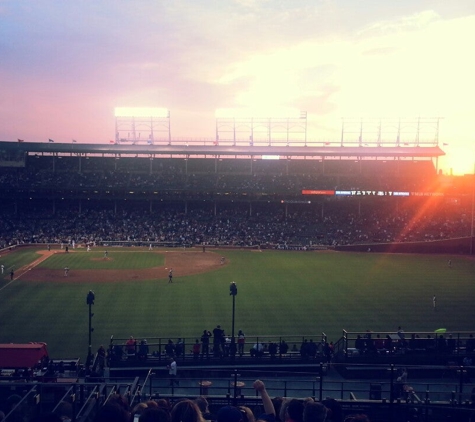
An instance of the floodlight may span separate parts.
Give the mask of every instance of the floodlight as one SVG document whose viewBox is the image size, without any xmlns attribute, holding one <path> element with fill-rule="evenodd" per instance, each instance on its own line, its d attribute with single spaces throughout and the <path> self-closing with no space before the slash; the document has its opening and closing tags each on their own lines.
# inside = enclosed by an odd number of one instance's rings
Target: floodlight
<svg viewBox="0 0 475 422">
<path fill-rule="evenodd" d="M 156 117 L 165 118 L 169 117 L 169 111 L 167 108 L 149 107 L 115 107 L 115 117 Z"/>
<path fill-rule="evenodd" d="M 300 118 L 304 118 L 301 111 L 293 108 L 274 107 L 272 108 L 223 108 L 215 110 L 215 117 L 218 118 L 293 118 L 295 119 Z"/>
</svg>

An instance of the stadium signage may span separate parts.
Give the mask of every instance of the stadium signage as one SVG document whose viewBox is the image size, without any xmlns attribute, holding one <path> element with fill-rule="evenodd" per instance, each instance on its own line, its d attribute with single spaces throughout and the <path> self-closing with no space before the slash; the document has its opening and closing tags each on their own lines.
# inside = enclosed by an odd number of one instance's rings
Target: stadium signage
<svg viewBox="0 0 475 422">
<path fill-rule="evenodd" d="M 305 195 L 335 195 L 335 191 L 333 190 L 302 190 L 302 194 Z"/>
<path fill-rule="evenodd" d="M 311 204 L 311 201 L 297 200 L 281 200 L 281 203 L 286 203 L 303 204 Z"/>
<path fill-rule="evenodd" d="M 338 191 L 330 190 L 302 190 L 302 195 L 309 195 L 350 196 L 397 196 L 401 197 L 416 196 L 443 196 L 443 193 L 423 193 L 417 192 L 413 193 L 405 191 L 390 191 L 368 190 L 336 190 Z"/>
<path fill-rule="evenodd" d="M 444 196 L 444 193 L 440 192 L 415 192 L 410 195 L 417 196 L 429 196 L 433 197 L 436 196 L 440 196 L 438 197 Z"/>
<path fill-rule="evenodd" d="M 335 195 L 354 196 L 410 196 L 409 192 L 382 191 L 370 190 L 350 190 L 346 191 L 335 191 Z"/>
</svg>

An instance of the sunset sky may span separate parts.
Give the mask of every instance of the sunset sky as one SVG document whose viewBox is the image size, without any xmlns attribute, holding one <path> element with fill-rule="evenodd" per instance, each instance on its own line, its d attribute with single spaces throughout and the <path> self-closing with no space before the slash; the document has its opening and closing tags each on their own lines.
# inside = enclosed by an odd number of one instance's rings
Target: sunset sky
<svg viewBox="0 0 475 422">
<path fill-rule="evenodd" d="M 473 171 L 475 159 L 475 60 L 473 50 L 475 35 L 475 1 L 471 0 L 220 0 L 62 0 L 0 0 L 0 141 L 47 141 L 49 137 L 57 142 L 107 142 L 114 137 L 114 107 L 166 107 L 171 111 L 171 137 L 213 138 L 215 133 L 215 110 L 221 108 L 249 108 L 265 110 L 276 107 L 288 107 L 308 112 L 308 140 L 340 140 L 342 118 L 399 118 L 440 117 L 439 143 L 448 156 L 439 162 L 444 172 L 468 173 Z"/>
</svg>

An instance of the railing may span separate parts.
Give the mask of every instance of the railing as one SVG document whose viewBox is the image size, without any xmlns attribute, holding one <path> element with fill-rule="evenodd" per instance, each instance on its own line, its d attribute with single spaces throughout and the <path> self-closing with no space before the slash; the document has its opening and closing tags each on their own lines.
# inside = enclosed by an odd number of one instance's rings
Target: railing
<svg viewBox="0 0 475 422">
<path fill-rule="evenodd" d="M 323 332 L 316 335 L 276 336 L 246 336 L 245 341 L 241 346 L 237 334 L 235 337 L 237 346 L 234 354 L 231 347 L 231 336 L 224 336 L 222 341 L 214 342 L 213 337 L 208 337 L 209 344 L 203 343 L 200 336 L 192 338 L 180 338 L 174 341 L 168 338 L 147 337 L 147 343 L 141 344 L 143 340 L 135 339 L 130 345 L 126 344 L 129 339 L 111 337 L 108 352 L 108 358 L 111 368 L 123 362 L 127 362 L 132 366 L 136 363 L 153 366 L 150 362 L 159 365 L 173 357 L 179 362 L 200 362 L 231 357 L 237 360 L 248 357 L 259 359 L 267 357 L 278 359 L 296 357 L 300 358 L 305 357 L 321 360 L 325 355 L 325 343 L 327 339 L 327 335 Z M 200 351 L 198 355 L 192 351 L 197 339 L 200 345 Z"/>
<path fill-rule="evenodd" d="M 405 332 L 401 330 L 396 332 L 351 332 L 343 330 L 342 337 L 335 346 L 335 353 L 339 353 L 347 358 L 354 358 L 360 356 L 369 356 L 373 355 L 386 356 L 394 356 L 406 354 L 419 355 L 457 359 L 475 353 L 475 340 L 474 333 L 462 331 L 456 332 L 447 332 L 443 329 L 430 332 Z"/>
<path fill-rule="evenodd" d="M 345 380 L 340 377 L 334 377 L 330 375 L 316 376 L 307 373 L 291 372 L 293 374 L 259 371 L 259 378 L 264 380 L 268 391 L 271 397 L 313 397 L 318 400 L 329 397 L 339 400 L 349 400 L 353 397 L 359 400 L 384 400 L 388 402 L 406 401 L 415 403 L 422 402 L 451 402 L 461 404 L 474 401 L 474 396 L 472 390 L 475 386 L 473 382 L 461 381 L 457 376 L 444 378 L 440 380 L 418 380 L 408 381 L 407 387 L 403 390 L 401 384 L 397 380 L 396 374 L 399 368 L 393 367 L 394 375 L 391 379 L 391 368 L 387 366 L 388 374 L 385 379 L 371 380 Z M 183 396 L 194 397 L 201 395 L 217 398 L 226 398 L 237 401 L 258 396 L 252 385 L 257 377 L 252 371 L 229 371 L 228 376 L 220 376 L 217 371 L 210 371 L 206 376 L 179 378 L 180 386 L 171 385 L 166 374 L 152 374 L 144 385 L 142 391 L 144 399 L 155 397 L 179 397 Z"/>
<path fill-rule="evenodd" d="M 89 383 L 82 379 L 75 383 L 59 382 L 41 383 L 0 381 L 0 401 L 4 402 L 12 393 L 20 395 L 19 399 L 7 415 L 6 421 L 14 420 L 20 411 L 29 418 L 56 409 L 59 402 L 66 400 L 73 405 L 73 421 L 86 422 L 105 403 L 116 394 L 124 396 L 132 408 L 138 402 L 156 398 L 168 398 L 172 404 L 183 397 L 194 398 L 204 394 L 215 407 L 227 405 L 241 405 L 253 406 L 259 404 L 260 400 L 252 385 L 257 377 L 263 380 L 271 397 L 312 397 L 317 400 L 329 398 L 339 401 L 346 413 L 363 409 L 367 413 L 385 415 L 378 420 L 389 420 L 396 410 L 404 412 L 417 407 L 426 415 L 426 421 L 440 420 L 434 417 L 441 414 L 451 414 L 454 420 L 467 420 L 457 416 L 471 412 L 475 403 L 475 384 L 470 379 L 475 373 L 475 367 L 413 366 L 407 368 L 409 377 L 405 385 L 397 380 L 397 374 L 401 367 L 393 365 L 360 365 L 334 364 L 327 366 L 321 362 L 316 369 L 321 375 L 305 372 L 279 372 L 262 369 L 252 371 L 209 369 L 198 376 L 191 377 L 178 374 L 179 385 L 171 384 L 167 372 L 149 370 L 144 378 L 127 379 L 106 377 L 96 383 Z M 350 367 L 363 372 L 377 369 L 382 374 L 380 378 L 367 380 L 346 380 L 339 374 Z M 414 373 L 430 368 L 438 378 L 434 379 L 415 378 Z"/>
</svg>

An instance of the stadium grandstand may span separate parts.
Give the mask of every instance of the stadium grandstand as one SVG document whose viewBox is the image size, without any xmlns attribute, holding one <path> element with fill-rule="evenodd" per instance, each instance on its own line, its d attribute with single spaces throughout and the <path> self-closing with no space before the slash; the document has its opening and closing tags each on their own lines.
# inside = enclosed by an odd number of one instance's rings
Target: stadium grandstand
<svg viewBox="0 0 475 422">
<path fill-rule="evenodd" d="M 220 145 L 174 141 L 172 145 L 102 144 L 0 142 L 0 193 L 7 201 L 2 209 L 2 245 L 29 242 L 66 242 L 71 235 L 71 227 L 49 227 L 62 219 L 74 220 L 76 241 L 115 241 L 187 244 L 207 243 L 214 245 L 254 246 L 282 248 L 302 248 L 377 243 L 441 240 L 469 237 L 471 233 L 471 182 L 469 178 L 445 176 L 437 172 L 437 161 L 444 153 L 438 145 L 356 146 L 337 145 L 307 146 L 262 146 Z M 110 225 L 119 224 L 123 215 L 133 216 L 136 226 L 111 228 L 107 232 L 97 233 L 107 218 Z M 33 233 L 30 226 L 41 219 L 44 223 L 42 233 Z M 168 231 L 164 228 L 171 219 L 185 229 Z M 138 226 L 149 226 L 151 215 L 156 226 L 143 234 Z M 420 208 L 427 210 L 424 216 L 412 219 Z M 236 227 L 223 229 L 231 216 Z"/>
<path fill-rule="evenodd" d="M 108 144 L 0 142 L 0 194 L 3 199 L 0 214 L 0 247 L 5 248 L 26 244 L 91 244 L 185 247 L 199 246 L 309 250 L 322 248 L 422 252 L 473 253 L 473 178 L 442 175 L 438 170 L 438 158 L 445 154 L 437 142 L 408 145 L 399 141 L 393 144 L 356 142 L 320 143 L 260 143 L 252 138 L 248 145 L 220 136 L 220 141 L 166 140 L 142 143 L 120 138 Z M 208 363 L 196 365 L 191 354 L 184 354 L 178 362 L 189 370 L 189 377 L 180 379 L 184 392 L 168 382 L 165 372 L 162 376 L 147 368 L 151 365 L 121 357 L 116 365 L 117 375 L 112 375 L 114 362 L 107 364 L 108 377 L 80 365 L 78 361 L 50 361 L 35 374 L 16 371 L 4 372 L 5 382 L 0 387 L 1 408 L 7 409 L 7 421 L 25 419 L 51 412 L 73 421 L 99 420 L 108 405 L 119 402 L 129 415 L 141 403 L 166 399 L 168 410 L 187 396 L 208 396 L 211 412 L 216 415 L 224 406 L 249 406 L 257 416 L 265 412 L 258 388 L 252 387 L 256 373 L 273 380 L 267 383 L 272 395 L 282 397 L 312 397 L 333 409 L 334 421 L 352 414 L 368 414 L 373 422 L 469 420 L 475 398 L 468 390 L 470 372 L 458 363 L 446 366 L 447 354 L 435 348 L 432 372 L 448 379 L 443 388 L 429 392 L 430 381 L 416 387 L 419 395 L 400 381 L 400 369 L 411 361 L 374 360 L 366 351 L 368 341 L 360 352 L 352 344 L 366 333 L 345 333 L 337 351 L 340 360 L 333 363 L 346 378 L 382 377 L 385 381 L 360 384 L 327 378 L 331 366 L 322 350 L 311 356 L 302 356 L 300 351 L 279 352 L 277 367 L 267 359 L 256 362 L 249 350 L 242 362 L 249 363 L 237 372 L 235 362 L 224 368 L 211 368 Z M 149 356 L 163 366 L 168 357 L 161 338 L 155 345 L 158 354 Z M 469 333 L 458 333 L 456 349 L 464 357 Z M 317 375 L 311 383 L 299 379 L 302 368 Z M 141 373 L 129 376 L 127 383 L 121 370 L 131 367 Z M 426 352 L 417 355 L 417 365 L 423 365 Z M 412 367 L 412 373 L 423 372 L 428 368 Z M 397 333 L 380 333 L 396 340 Z M 126 339 L 114 340 L 121 345 Z"/>
</svg>

